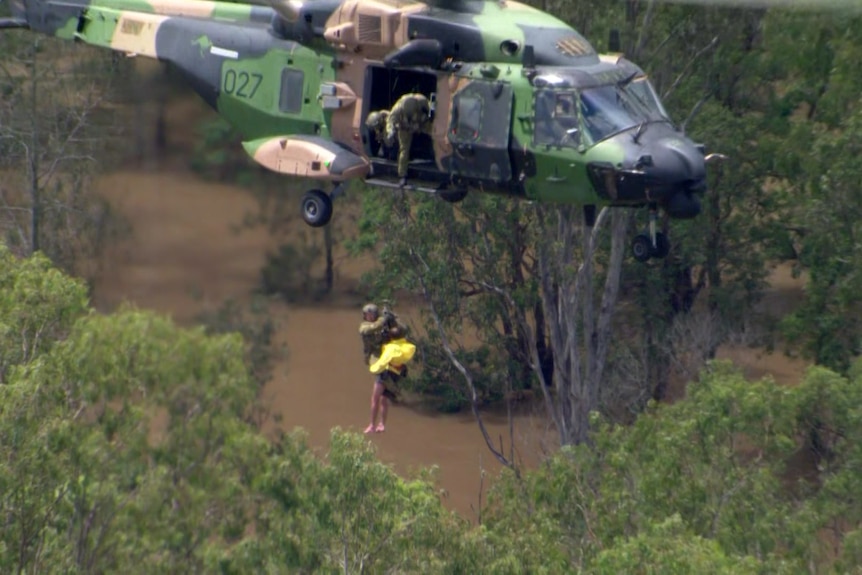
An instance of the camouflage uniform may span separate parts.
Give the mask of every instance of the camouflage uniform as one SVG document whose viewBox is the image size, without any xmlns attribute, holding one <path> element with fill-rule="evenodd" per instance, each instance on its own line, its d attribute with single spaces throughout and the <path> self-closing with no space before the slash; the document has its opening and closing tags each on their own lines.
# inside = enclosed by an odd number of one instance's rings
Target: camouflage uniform
<svg viewBox="0 0 862 575">
<path fill-rule="evenodd" d="M 382 347 L 389 339 L 384 333 L 385 318 L 382 316 L 373 321 L 364 321 L 360 324 L 359 331 L 363 345 L 363 354 L 366 364 L 370 365 L 379 358 Z"/>
<path fill-rule="evenodd" d="M 363 352 L 366 365 L 370 366 L 379 359 L 383 346 L 390 341 L 406 334 L 406 328 L 395 315 L 384 308 L 384 314 L 380 316 L 376 305 L 368 304 L 363 309 L 363 315 L 367 312 L 376 317 L 373 321 L 365 320 L 360 323 L 359 330 L 363 345 Z M 387 369 L 377 376 L 377 383 L 385 384 L 387 379 L 394 379 L 398 377 Z"/>
<path fill-rule="evenodd" d="M 388 145 L 392 145 L 397 136 L 399 146 L 398 159 L 398 175 L 402 178 L 406 178 L 413 135 L 417 133 L 431 134 L 430 103 L 424 95 L 415 93 L 403 95 L 395 104 L 387 117 L 386 137 Z"/>
<path fill-rule="evenodd" d="M 388 110 L 380 110 L 369 114 L 366 120 L 366 125 L 368 128 L 374 135 L 378 142 L 382 144 L 386 142 L 386 131 L 387 121 L 390 114 Z"/>
</svg>

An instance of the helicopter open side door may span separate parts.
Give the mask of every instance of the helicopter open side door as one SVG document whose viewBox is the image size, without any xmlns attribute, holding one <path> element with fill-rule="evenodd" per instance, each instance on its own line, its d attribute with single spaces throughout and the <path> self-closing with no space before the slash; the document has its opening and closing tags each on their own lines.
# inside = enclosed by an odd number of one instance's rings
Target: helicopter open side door
<svg viewBox="0 0 862 575">
<path fill-rule="evenodd" d="M 490 181 L 501 184 L 512 180 L 512 172 L 509 147 L 513 94 L 511 85 L 503 82 L 471 79 L 458 87 L 452 98 L 448 136 L 453 151 L 449 157 L 440 159 L 443 166 L 451 175 Z"/>
</svg>

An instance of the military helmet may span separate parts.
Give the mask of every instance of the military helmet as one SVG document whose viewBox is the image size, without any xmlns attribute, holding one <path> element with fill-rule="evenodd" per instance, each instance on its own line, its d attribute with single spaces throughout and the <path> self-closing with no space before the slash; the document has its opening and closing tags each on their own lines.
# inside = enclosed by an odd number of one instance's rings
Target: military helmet
<svg viewBox="0 0 862 575">
<path fill-rule="evenodd" d="M 369 114 L 366 120 L 366 124 L 368 127 L 373 129 L 379 126 L 380 128 L 385 122 L 386 118 L 386 114 L 382 111 L 376 111 Z"/>
<path fill-rule="evenodd" d="M 363 315 L 368 314 L 366 313 L 371 313 L 375 318 L 379 316 L 379 310 L 377 305 L 373 303 L 369 303 L 364 305 L 362 309 Z"/>
</svg>

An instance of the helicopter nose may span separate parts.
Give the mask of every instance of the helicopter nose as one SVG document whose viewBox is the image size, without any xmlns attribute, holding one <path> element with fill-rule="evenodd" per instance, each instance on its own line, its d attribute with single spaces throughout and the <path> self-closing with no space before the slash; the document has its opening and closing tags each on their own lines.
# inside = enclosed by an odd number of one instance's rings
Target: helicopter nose
<svg viewBox="0 0 862 575">
<path fill-rule="evenodd" d="M 587 162 L 588 176 L 598 193 L 610 199 L 613 205 L 632 205 L 656 204 L 664 208 L 672 218 L 693 218 L 701 212 L 699 196 L 707 188 L 706 169 L 703 149 L 668 127 L 654 126 L 652 130 L 642 133 L 642 137 L 633 142 L 630 134 L 621 134 L 609 144 L 624 147 L 626 159 L 619 165 L 601 161 Z"/>
<path fill-rule="evenodd" d="M 677 136 L 665 136 L 644 147 L 644 153 L 636 159 L 634 167 L 645 171 L 648 177 L 648 184 L 651 188 L 650 192 L 668 198 L 675 193 L 682 191 L 696 192 L 705 190 L 706 170 L 703 151 L 692 143 Z"/>
<path fill-rule="evenodd" d="M 688 219 L 697 216 L 702 209 L 698 195 L 705 191 L 707 186 L 706 165 L 702 148 L 683 138 L 672 134 L 658 139 L 646 147 L 644 155 L 639 156 L 635 163 L 636 168 L 645 171 L 647 195 L 655 202 L 661 204 L 672 218 Z"/>
</svg>

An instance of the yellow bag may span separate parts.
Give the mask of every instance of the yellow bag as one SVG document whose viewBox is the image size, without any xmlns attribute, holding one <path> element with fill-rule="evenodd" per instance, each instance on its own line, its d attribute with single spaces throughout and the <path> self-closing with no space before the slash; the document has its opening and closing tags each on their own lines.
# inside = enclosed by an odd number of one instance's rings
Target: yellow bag
<svg viewBox="0 0 862 575">
<path fill-rule="evenodd" d="M 378 374 L 387 369 L 396 373 L 400 373 L 400 368 L 412 359 L 416 350 L 416 346 L 404 338 L 399 338 L 384 344 L 380 358 L 369 366 L 370 373 Z"/>
</svg>

